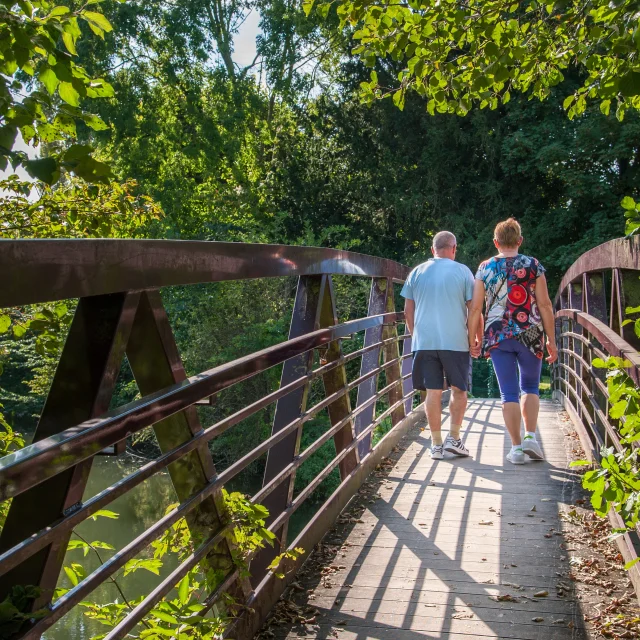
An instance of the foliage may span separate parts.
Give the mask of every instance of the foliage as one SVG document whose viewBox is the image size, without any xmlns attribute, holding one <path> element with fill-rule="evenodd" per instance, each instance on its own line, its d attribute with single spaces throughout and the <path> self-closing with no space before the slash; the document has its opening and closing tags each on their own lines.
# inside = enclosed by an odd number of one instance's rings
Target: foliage
<svg viewBox="0 0 640 640">
<path fill-rule="evenodd" d="M 612 507 L 619 513 L 626 527 L 630 530 L 636 527 L 640 519 L 640 480 L 638 474 L 639 457 L 636 443 L 640 441 L 640 391 L 629 376 L 626 370 L 633 365 L 627 360 L 613 356 L 604 361 L 596 357 L 592 363 L 595 368 L 607 369 L 607 385 L 610 406 L 609 415 L 619 425 L 621 451 L 617 451 L 614 447 L 603 447 L 600 461 L 596 468 L 585 473 L 583 477 L 583 486 L 592 493 L 591 502 L 596 512 L 604 517 Z M 572 466 L 589 465 L 587 461 L 572 462 Z M 640 320 L 636 320 L 636 333 L 640 334 Z M 637 313 L 640 309 L 627 308 L 627 313 Z M 637 559 L 626 564 L 626 569 L 636 563 Z"/>
<path fill-rule="evenodd" d="M 550 95 L 551 88 L 562 82 L 569 67 L 576 66 L 585 74 L 583 84 L 563 102 L 570 118 L 585 113 L 588 99 L 598 99 L 603 113 L 608 114 L 612 103 L 620 120 L 628 108 L 640 108 L 640 73 L 637 59 L 640 46 L 640 30 L 637 24 L 637 4 L 629 0 L 614 2 L 599 0 L 587 3 L 571 0 L 545 3 L 532 0 L 517 3 L 510 0 L 471 0 L 463 4 L 450 0 L 435 3 L 427 0 L 411 0 L 407 3 L 396 0 L 374 3 L 369 0 L 342 0 L 336 4 L 341 26 L 354 27 L 353 38 L 359 43 L 354 50 L 370 68 L 380 59 L 391 59 L 401 67 L 393 86 L 382 86 L 374 69 L 369 81 L 361 84 L 363 98 L 370 103 L 377 98 L 392 96 L 394 104 L 403 109 L 407 92 L 412 89 L 427 99 L 428 112 L 466 114 L 476 105 L 493 109 L 510 101 L 513 92 L 529 93 L 542 100 Z M 318 13 L 327 16 L 334 0 L 305 0 L 304 7 L 308 14 L 316 4 Z"/>
<path fill-rule="evenodd" d="M 111 175 L 108 165 L 93 158 L 90 147 L 77 145 L 55 151 L 56 143 L 65 143 L 76 138 L 76 123 L 81 122 L 97 132 L 108 127 L 99 116 L 82 110 L 79 105 L 83 98 L 108 98 L 114 95 L 111 85 L 104 78 L 93 78 L 76 62 L 77 52 L 76 46 L 82 35 L 81 23 L 86 24 L 94 34 L 101 38 L 112 29 L 110 22 L 95 6 L 101 0 L 89 0 L 75 9 L 46 0 L 33 0 L 26 2 L 4 0 L 0 6 L 0 169 L 5 170 L 9 161 L 14 168 L 23 165 L 32 177 L 48 184 L 57 183 L 63 168 L 90 182 L 104 182 Z M 49 153 L 44 157 L 30 161 L 24 152 L 14 149 L 18 130 L 22 135 L 23 140 L 36 146 L 43 142 Z"/>
<path fill-rule="evenodd" d="M 207 640 L 217 639 L 229 624 L 229 614 L 207 615 L 211 605 L 204 604 L 207 597 L 226 576 L 196 566 L 181 579 L 171 596 L 162 600 L 142 621 L 142 630 L 131 637 L 149 640 L 178 636 Z M 185 519 L 180 519 L 151 544 L 153 557 L 134 558 L 126 563 L 121 572 L 110 579 L 121 598 L 106 604 L 82 602 L 87 617 L 109 627 L 115 627 L 143 598 L 128 600 L 125 594 L 123 579 L 141 569 L 159 575 L 165 563 L 172 554 L 182 563 L 195 551 L 195 545 Z M 253 503 L 239 492 L 229 493 L 223 489 L 222 495 L 225 511 L 226 521 L 232 525 L 227 537 L 235 566 L 243 577 L 249 576 L 249 559 L 267 544 L 273 545 L 276 536 L 264 526 L 269 513 L 263 506 Z M 70 541 L 67 551 L 81 551 L 85 557 L 90 553 L 95 554 L 101 565 L 104 561 L 103 551 L 116 551 L 111 545 L 98 541 L 89 542 L 74 531 L 76 538 Z M 295 561 L 305 551 L 298 548 L 278 555 L 269 568 L 278 577 L 284 577 L 283 568 L 288 560 Z M 75 586 L 87 576 L 82 563 L 72 563 L 63 569 L 71 586 Z M 222 597 L 228 611 L 233 611 L 235 603 L 227 593 Z M 118 518 L 113 512 L 103 511 L 94 516 Z M 69 589 L 57 589 L 56 598 L 65 594 Z M 178 505 L 174 504 L 167 507 L 167 513 L 173 511 Z M 95 640 L 104 636 L 94 636 Z"/>
<path fill-rule="evenodd" d="M 137 184 L 133 179 L 121 183 L 113 181 L 105 185 L 90 185 L 79 179 L 69 179 L 53 188 L 47 185 L 19 180 L 15 174 L 0 182 L 0 237 L 11 238 L 106 238 L 141 237 L 150 223 L 162 217 L 162 210 L 149 196 L 136 194 Z"/>
<path fill-rule="evenodd" d="M 625 230 L 625 234 L 628 236 L 635 235 L 640 228 L 640 203 L 637 203 L 631 196 L 626 196 L 622 201 L 621 205 L 624 210 L 624 215 L 626 219 Z"/>
</svg>

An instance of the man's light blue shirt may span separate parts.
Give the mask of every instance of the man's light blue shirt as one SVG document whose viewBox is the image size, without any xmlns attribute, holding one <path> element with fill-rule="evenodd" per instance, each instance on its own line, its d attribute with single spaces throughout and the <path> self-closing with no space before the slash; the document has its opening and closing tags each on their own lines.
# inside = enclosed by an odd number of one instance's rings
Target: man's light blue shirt
<svg viewBox="0 0 640 640">
<path fill-rule="evenodd" d="M 412 350 L 436 350 L 469 351 L 469 345 L 467 327 L 467 308 L 466 303 L 472 299 L 474 283 L 473 275 L 467 266 L 447 258 L 434 258 L 415 267 L 408 276 L 401 293 L 404 298 L 414 300 L 415 306 L 414 332 L 412 338 Z"/>
</svg>

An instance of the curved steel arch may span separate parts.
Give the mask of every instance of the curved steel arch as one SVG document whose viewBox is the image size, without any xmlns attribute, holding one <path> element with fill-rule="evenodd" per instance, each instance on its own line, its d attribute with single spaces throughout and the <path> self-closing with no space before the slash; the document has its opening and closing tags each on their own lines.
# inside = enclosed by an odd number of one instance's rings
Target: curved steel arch
<svg viewBox="0 0 640 640">
<path fill-rule="evenodd" d="M 4 275 L 0 296 L 0 308 L 87 296 L 179 285 L 258 278 L 328 274 L 391 278 L 394 282 L 403 282 L 411 269 L 391 260 L 346 251 L 315 247 L 203 241 L 102 239 L 0 240 L 0 272 Z"/>
<path fill-rule="evenodd" d="M 640 270 L 640 235 L 629 238 L 620 238 L 606 242 L 582 254 L 569 268 L 563 277 L 559 287 L 556 299 L 571 283 L 576 281 L 582 274 L 616 268 L 626 270 Z"/>
</svg>

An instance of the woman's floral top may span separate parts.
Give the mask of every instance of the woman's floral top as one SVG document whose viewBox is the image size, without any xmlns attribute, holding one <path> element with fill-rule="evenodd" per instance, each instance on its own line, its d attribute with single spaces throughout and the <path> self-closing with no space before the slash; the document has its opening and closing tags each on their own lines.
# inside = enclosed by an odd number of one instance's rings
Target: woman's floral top
<svg viewBox="0 0 640 640">
<path fill-rule="evenodd" d="M 536 279 L 546 271 L 537 259 L 523 255 L 518 255 L 513 257 L 494 257 L 482 263 L 479 267 L 475 277 L 484 282 L 487 306 L 483 349 L 486 354 L 503 340 L 511 338 L 518 338 L 539 358 L 543 357 L 544 349 L 541 318 L 535 298 Z"/>
</svg>

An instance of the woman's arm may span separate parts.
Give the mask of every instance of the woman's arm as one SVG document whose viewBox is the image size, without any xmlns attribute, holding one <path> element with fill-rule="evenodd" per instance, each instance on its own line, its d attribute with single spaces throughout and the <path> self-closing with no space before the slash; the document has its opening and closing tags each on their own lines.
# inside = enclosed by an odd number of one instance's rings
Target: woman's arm
<svg viewBox="0 0 640 640">
<path fill-rule="evenodd" d="M 481 280 L 475 280 L 474 286 L 473 297 L 469 304 L 468 318 L 467 322 L 468 326 L 468 334 L 471 356 L 478 357 L 482 339 L 483 324 L 482 317 L 482 310 L 484 302 L 485 292 L 484 282 Z"/>
<path fill-rule="evenodd" d="M 553 308 L 553 304 L 549 296 L 546 278 L 543 274 L 536 279 L 536 287 L 535 296 L 539 311 L 542 319 L 543 327 L 547 337 L 546 345 L 549 355 L 546 359 L 550 364 L 556 360 L 558 355 L 555 337 L 555 322 Z"/>
</svg>

